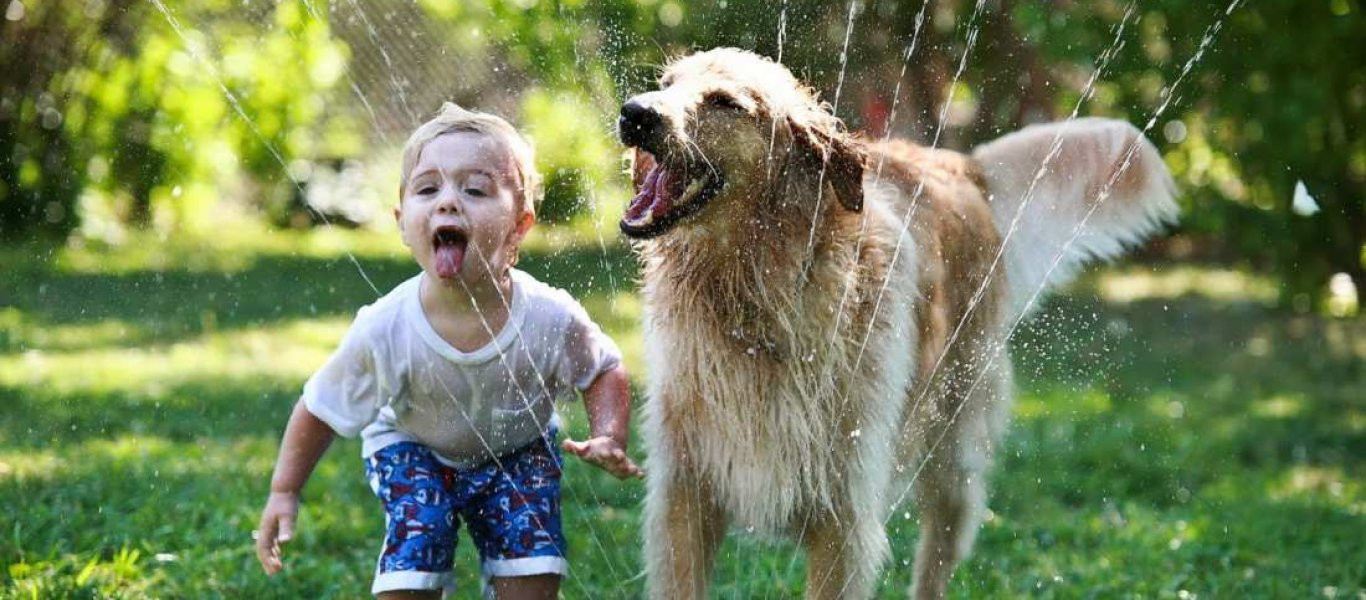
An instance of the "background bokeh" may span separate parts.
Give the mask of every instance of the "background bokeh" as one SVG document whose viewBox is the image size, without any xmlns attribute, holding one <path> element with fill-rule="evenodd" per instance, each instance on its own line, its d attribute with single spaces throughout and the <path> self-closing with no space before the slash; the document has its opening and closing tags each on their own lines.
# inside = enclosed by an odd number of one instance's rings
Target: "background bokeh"
<svg viewBox="0 0 1366 600">
<path fill-rule="evenodd" d="M 614 226 L 630 193 L 613 127 L 621 100 L 651 87 L 662 62 L 691 50 L 734 45 L 778 58 L 819 91 L 853 130 L 963 150 L 1029 123 L 1084 114 L 1123 118 L 1147 130 L 1181 186 L 1182 223 L 1121 265 L 1093 271 L 1048 305 L 1013 342 L 1022 395 L 977 555 L 958 572 L 954 595 L 1356 597 L 1365 586 L 1366 324 L 1359 315 L 1366 274 L 1366 23 L 1359 0 L 1225 2 L 1020 0 L 854 1 L 511 0 L 504 2 L 413 0 L 0 0 L 0 506 L 0 597 L 355 597 L 365 592 L 382 518 L 362 481 L 354 441 L 332 449 L 307 490 L 302 534 L 286 575 L 268 580 L 256 568 L 248 545 L 283 424 L 301 383 L 337 342 L 355 310 L 415 271 L 391 225 L 401 143 L 444 99 L 506 115 L 533 137 L 548 191 L 521 266 L 576 295 L 624 348 L 637 385 L 643 380 L 635 259 Z M 565 598 L 639 596 L 639 483 L 621 484 L 571 462 L 566 507 L 577 556 Z M 788 597 L 801 591 L 801 558 L 789 545 L 737 536 L 727 542 L 716 580 L 723 597 Z M 894 555 L 879 594 L 895 597 L 908 583 L 915 522 L 893 522 Z M 463 549 L 460 582 L 473 598 L 472 553 Z M 572 434 L 583 435 L 581 409 L 568 406 Z"/>
</svg>

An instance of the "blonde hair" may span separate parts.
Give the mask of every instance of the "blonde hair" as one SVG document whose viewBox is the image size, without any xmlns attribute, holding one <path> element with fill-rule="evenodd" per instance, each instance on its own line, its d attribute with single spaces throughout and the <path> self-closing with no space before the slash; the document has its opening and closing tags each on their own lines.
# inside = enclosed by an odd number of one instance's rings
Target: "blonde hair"
<svg viewBox="0 0 1366 600">
<path fill-rule="evenodd" d="M 419 126 L 407 140 L 403 152 L 399 191 L 400 203 L 406 191 L 407 181 L 415 167 L 422 149 L 435 138 L 446 133 L 465 132 L 478 133 L 503 141 L 511 155 L 517 171 L 515 178 L 521 188 L 516 191 L 522 209 L 534 213 L 540 199 L 540 176 L 535 167 L 534 150 L 530 142 L 507 121 L 494 114 L 467 110 L 451 102 L 444 102 L 435 117 Z"/>
</svg>

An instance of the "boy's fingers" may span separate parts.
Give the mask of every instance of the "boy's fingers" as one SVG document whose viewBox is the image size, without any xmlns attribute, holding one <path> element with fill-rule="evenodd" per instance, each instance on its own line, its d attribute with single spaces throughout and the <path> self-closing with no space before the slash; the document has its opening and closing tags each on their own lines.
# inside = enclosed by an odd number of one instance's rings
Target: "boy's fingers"
<svg viewBox="0 0 1366 600">
<path fill-rule="evenodd" d="M 267 516 L 262 519 L 258 531 L 254 532 L 255 538 L 255 547 L 258 560 L 267 574 L 274 574 L 278 569 L 279 561 L 275 547 L 276 522 L 274 518 Z"/>
<path fill-rule="evenodd" d="M 571 439 L 565 439 L 562 443 L 562 448 L 567 451 L 579 456 L 583 456 L 587 447 L 586 443 L 577 442 Z"/>
<path fill-rule="evenodd" d="M 293 538 L 295 522 L 295 515 L 286 514 L 279 517 L 279 534 L 277 539 L 281 543 L 289 542 Z"/>
<path fill-rule="evenodd" d="M 255 552 L 259 562 L 264 570 L 269 574 L 271 572 L 269 558 L 267 553 L 260 540 L 256 540 L 255 545 Z"/>
<path fill-rule="evenodd" d="M 617 450 L 612 453 L 612 460 L 610 464 L 610 470 L 616 477 L 624 479 L 630 477 L 640 477 L 644 475 L 641 469 L 620 450 Z"/>
<path fill-rule="evenodd" d="M 278 527 L 278 518 L 272 515 L 264 516 L 259 526 L 258 532 L 254 532 L 257 547 L 263 551 L 268 551 L 274 543 L 276 538 Z"/>
<path fill-rule="evenodd" d="M 616 444 L 594 443 L 596 439 L 580 442 L 565 438 L 561 445 L 564 450 L 568 451 L 622 479 L 633 477 L 638 478 L 644 478 L 644 471 L 631 460 L 624 450 Z"/>
<path fill-rule="evenodd" d="M 271 549 L 270 554 L 264 558 L 262 563 L 265 571 L 268 575 L 273 575 L 282 570 L 282 561 L 278 553 L 278 547 L 276 547 Z"/>
</svg>

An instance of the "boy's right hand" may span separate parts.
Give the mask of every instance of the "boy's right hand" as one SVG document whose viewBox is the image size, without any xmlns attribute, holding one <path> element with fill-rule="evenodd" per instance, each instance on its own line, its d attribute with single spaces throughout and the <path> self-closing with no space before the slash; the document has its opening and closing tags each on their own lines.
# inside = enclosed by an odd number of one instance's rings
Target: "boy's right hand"
<svg viewBox="0 0 1366 600">
<path fill-rule="evenodd" d="M 299 502 L 297 494 L 288 492 L 271 492 L 261 515 L 257 530 L 253 532 L 257 557 L 266 573 L 272 575 L 280 571 L 283 567 L 280 544 L 289 542 L 293 537 Z"/>
</svg>

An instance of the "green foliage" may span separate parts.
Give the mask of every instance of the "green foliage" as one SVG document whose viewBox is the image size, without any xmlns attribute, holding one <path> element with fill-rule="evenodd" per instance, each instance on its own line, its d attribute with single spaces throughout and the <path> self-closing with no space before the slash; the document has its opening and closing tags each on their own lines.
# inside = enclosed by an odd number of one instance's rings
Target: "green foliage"
<svg viewBox="0 0 1366 600">
<path fill-rule="evenodd" d="M 580 118 L 593 112 L 590 103 L 583 97 L 568 92 L 554 94 L 539 90 L 528 93 L 523 100 L 522 123 L 538 147 L 537 167 L 544 177 L 544 195 L 538 213 L 538 220 L 551 223 L 563 223 L 588 210 L 597 200 L 594 196 L 615 181 L 621 168 L 621 149 L 610 135 L 610 131 L 595 120 Z"/>
<path fill-rule="evenodd" d="M 1240 3 L 1224 18 L 1227 6 L 1177 0 L 1141 4 L 1130 46 L 1118 54 L 1107 76 L 1107 110 L 1117 110 L 1138 125 L 1158 116 L 1151 136 L 1168 142 L 1165 153 L 1186 194 L 1183 221 L 1208 254 L 1274 272 L 1286 283 L 1284 299 L 1312 307 L 1323 294 L 1330 274 L 1343 271 L 1353 277 L 1358 287 L 1366 290 L 1366 264 L 1359 258 L 1366 241 L 1366 138 L 1350 133 L 1366 129 L 1366 48 L 1356 42 L 1366 36 L 1361 3 L 1351 0 L 1336 0 L 1308 3 L 1286 0 Z M 1027 19 L 1050 60 L 1082 60 L 1120 15 L 1113 7 L 1106 18 L 1092 19 L 1033 13 Z M 1307 217 L 1292 213 L 1292 189 L 1302 179 L 1321 207 L 1321 213 Z M 1164 87 L 1176 81 L 1187 59 L 1200 55 L 1183 81 L 1169 112 L 1156 115 Z M 1207 31 L 1213 36 L 1209 48 L 1200 53 Z M 1208 29 L 1222 18 L 1222 27 L 1212 32 Z"/>
<path fill-rule="evenodd" d="M 62 96 L 51 75 L 77 65 L 84 59 L 77 44 L 63 38 L 61 43 L 56 43 L 59 35 L 72 31 L 75 42 L 86 41 L 95 35 L 99 21 L 82 19 L 80 14 L 63 4 L 44 4 L 27 9 L 26 21 L 18 23 L 7 20 L 0 28 L 5 40 L 0 71 L 0 239 L 13 240 L 31 233 L 61 238 L 80 224 L 76 203 L 85 181 L 84 148 L 70 131 L 69 116 L 59 101 Z"/>
<path fill-rule="evenodd" d="M 70 2 L 31 5 L 22 19 L 3 25 L 20 43 L 6 49 L 5 64 L 28 67 L 3 70 L 5 82 L 0 103 L 0 226 L 11 240 L 41 229 L 61 236 L 77 227 L 83 191 L 113 199 L 126 220 L 137 227 L 151 225 L 157 204 L 165 204 L 167 227 L 206 226 L 203 206 L 219 201 L 211 187 L 242 171 L 259 185 L 263 205 L 277 211 L 292 198 L 289 168 L 295 158 L 354 153 L 361 148 L 349 115 L 327 115 L 325 99 L 345 69 L 345 49 L 332 41 L 326 19 L 302 2 L 284 2 L 273 8 L 265 32 L 233 3 Z"/>
<path fill-rule="evenodd" d="M 1143 127 L 1159 143 L 1183 190 L 1185 244 L 1170 250 L 1274 273 L 1285 283 L 1282 301 L 1317 307 L 1330 274 L 1344 271 L 1366 290 L 1366 135 L 1366 58 L 1358 42 L 1366 33 L 1360 0 L 1203 3 L 1180 0 L 1072 3 L 878 0 L 849 4 L 801 0 L 696 4 L 669 0 L 512 0 L 420 3 L 389 7 L 299 0 L 270 4 L 111 1 L 29 3 L 22 19 L 6 22 L 0 93 L 0 235 L 15 240 L 39 231 L 61 239 L 87 216 L 174 228 L 209 228 L 223 196 L 249 197 L 273 223 L 300 223 L 309 162 L 369 157 L 378 140 L 394 145 L 444 98 L 504 112 L 536 132 L 548 194 L 542 214 L 549 222 L 577 219 L 589 202 L 617 203 L 627 195 L 611 133 L 620 100 L 651 86 L 659 65 L 681 53 L 712 46 L 738 46 L 779 58 L 822 93 L 852 128 L 963 149 L 1030 122 L 1072 114 L 1119 116 Z M 1300 180 L 1318 201 L 1323 211 L 1307 218 L 1291 212 L 1292 189 Z M 1093 90 L 1084 87 L 1096 69 L 1102 69 Z"/>
</svg>

